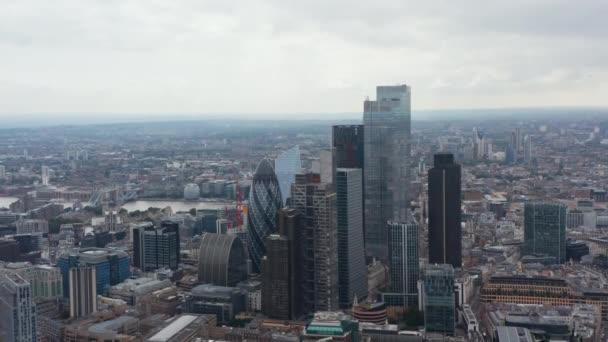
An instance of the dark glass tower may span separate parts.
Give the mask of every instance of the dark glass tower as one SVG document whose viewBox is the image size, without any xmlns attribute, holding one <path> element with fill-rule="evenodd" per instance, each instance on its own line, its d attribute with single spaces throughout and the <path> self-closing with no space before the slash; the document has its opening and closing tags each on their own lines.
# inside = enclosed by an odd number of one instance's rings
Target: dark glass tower
<svg viewBox="0 0 608 342">
<path fill-rule="evenodd" d="M 461 168 L 459 164 L 454 163 L 454 156 L 450 153 L 440 153 L 434 155 L 434 167 L 428 171 L 428 219 L 429 264 L 449 264 L 456 268 L 460 268 L 462 263 L 461 238 Z"/>
<path fill-rule="evenodd" d="M 338 168 L 336 174 L 336 187 L 337 230 L 338 264 L 338 280 L 339 302 L 341 308 L 351 308 L 354 297 L 361 298 L 367 296 L 367 268 L 365 262 L 363 228 L 363 222 L 362 169 Z"/>
<path fill-rule="evenodd" d="M 442 264 L 440 265 L 428 265 L 424 272 L 423 301 L 423 309 L 425 321 L 425 330 L 428 332 L 441 333 L 445 335 L 453 335 L 455 327 L 455 305 L 454 282 L 454 270 L 450 264 Z"/>
<path fill-rule="evenodd" d="M 160 227 L 155 227 L 151 224 L 143 224 L 133 229 L 133 236 L 134 266 L 139 268 L 146 272 L 164 268 L 177 269 L 180 261 L 180 249 L 179 226 L 177 223 L 169 222 L 162 222 Z"/>
<path fill-rule="evenodd" d="M 524 209 L 524 253 L 530 255 L 542 255 L 554 257 L 557 263 L 564 263 L 566 259 L 566 208 L 563 204 L 543 203 L 526 203 Z"/>
<path fill-rule="evenodd" d="M 363 169 L 364 165 L 364 125 L 336 125 L 332 127 L 332 145 L 336 150 L 336 168 L 356 168 Z"/>
<path fill-rule="evenodd" d="M 276 232 L 276 218 L 277 212 L 282 206 L 282 199 L 278 180 L 271 162 L 267 159 L 263 159 L 258 166 L 254 175 L 252 183 L 252 189 L 250 193 L 249 207 L 249 225 L 247 239 L 247 245 L 254 272 L 260 272 L 261 268 L 261 259 L 266 253 L 265 243 L 267 236 Z"/>
</svg>

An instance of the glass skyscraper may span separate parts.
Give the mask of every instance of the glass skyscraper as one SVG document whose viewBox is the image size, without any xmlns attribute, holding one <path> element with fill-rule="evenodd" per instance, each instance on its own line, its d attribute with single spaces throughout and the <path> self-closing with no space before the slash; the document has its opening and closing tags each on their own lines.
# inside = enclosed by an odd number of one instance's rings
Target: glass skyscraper
<svg viewBox="0 0 608 342">
<path fill-rule="evenodd" d="M 408 202 L 410 149 L 410 135 L 411 97 L 410 89 L 406 84 L 397 86 L 377 86 L 377 101 L 364 101 L 364 188 L 364 196 L 366 252 L 367 256 L 376 258 L 388 262 L 388 224 L 390 220 L 401 222 L 408 222 Z"/>
<path fill-rule="evenodd" d="M 295 180 L 295 176 L 301 169 L 301 156 L 299 146 L 297 145 L 294 147 L 281 153 L 275 160 L 274 166 L 276 175 L 280 189 L 282 202 L 282 206 L 285 206 L 290 195 L 291 187 Z"/>
<path fill-rule="evenodd" d="M 179 226 L 177 223 L 169 222 L 162 222 L 160 227 L 156 227 L 150 223 L 144 223 L 133 229 L 133 246 L 134 266 L 139 268 L 144 271 L 154 271 L 160 268 L 164 268 L 177 269 L 180 259 L 180 249 Z"/>
<path fill-rule="evenodd" d="M 356 168 L 363 169 L 364 165 L 364 125 L 336 125 L 332 127 L 332 145 L 336 150 L 335 156 L 336 158 L 336 168 Z"/>
<path fill-rule="evenodd" d="M 335 186 L 336 194 L 337 222 L 338 268 L 339 301 L 342 308 L 351 308 L 354 297 L 361 298 L 367 296 L 367 268 L 365 262 L 363 228 L 363 222 L 362 169 L 338 168 L 336 172 L 336 182 Z"/>
<path fill-rule="evenodd" d="M 389 292 L 383 294 L 384 302 L 390 306 L 400 306 L 409 307 L 418 305 L 418 292 L 419 266 L 418 231 L 418 224 L 414 223 L 409 223 L 391 222 L 389 225 L 389 248 L 390 262 L 389 266 L 390 284 L 390 288 Z"/>
<path fill-rule="evenodd" d="M 524 253 L 528 255 L 543 255 L 553 257 L 557 263 L 564 263 L 566 260 L 566 208 L 563 204 L 555 203 L 546 203 L 539 202 L 535 203 L 526 203 L 524 209 Z"/>
<path fill-rule="evenodd" d="M 279 184 L 273 167 L 271 163 L 268 159 L 263 159 L 258 166 L 255 172 L 252 183 L 252 188 L 250 194 L 248 218 L 249 218 L 249 225 L 247 237 L 247 245 L 254 272 L 260 272 L 261 268 L 261 260 L 266 253 L 265 244 L 267 236 L 276 232 L 276 222 L 277 212 L 282 206 L 282 199 Z"/>
<path fill-rule="evenodd" d="M 0 341 L 25 342 L 33 342 L 37 341 L 37 326 L 36 307 L 33 301 L 30 283 L 17 274 L 9 272 L 5 274 L 0 274 Z"/>
<path fill-rule="evenodd" d="M 429 263 L 436 264 L 450 264 L 455 268 L 462 268 L 461 233 L 461 168 L 459 164 L 454 163 L 454 156 L 450 153 L 439 153 L 434 155 L 434 167 L 428 171 L 428 243 Z"/>
<path fill-rule="evenodd" d="M 448 264 L 436 264 L 434 265 L 428 265 L 424 273 L 423 298 L 425 326 L 426 332 L 442 333 L 446 335 L 453 335 L 455 328 L 455 306 L 454 283 L 454 270 L 452 266 Z"/>
</svg>

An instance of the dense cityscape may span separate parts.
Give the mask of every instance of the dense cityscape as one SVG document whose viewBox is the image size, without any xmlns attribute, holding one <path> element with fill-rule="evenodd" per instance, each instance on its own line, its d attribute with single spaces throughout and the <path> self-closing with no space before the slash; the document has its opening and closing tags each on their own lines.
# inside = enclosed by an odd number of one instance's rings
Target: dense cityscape
<svg viewBox="0 0 608 342">
<path fill-rule="evenodd" d="M 409 85 L 377 86 L 376 94 L 363 102 L 361 120 L 199 120 L 0 129 L 0 341 L 374 341 L 606 341 L 608 313 L 608 205 L 606 178 L 608 171 L 608 122 L 605 111 L 574 109 L 566 115 L 552 116 L 550 111 L 500 118 L 411 121 L 411 103 L 415 95 Z"/>
</svg>

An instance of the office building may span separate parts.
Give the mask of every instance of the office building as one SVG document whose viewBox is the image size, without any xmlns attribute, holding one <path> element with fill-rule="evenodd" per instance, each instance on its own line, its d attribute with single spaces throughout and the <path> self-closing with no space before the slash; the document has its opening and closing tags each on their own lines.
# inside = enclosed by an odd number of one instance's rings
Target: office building
<svg viewBox="0 0 608 342">
<path fill-rule="evenodd" d="M 105 230 L 109 232 L 113 232 L 116 231 L 118 222 L 118 214 L 115 210 L 110 210 L 105 212 L 105 216 L 104 220 L 105 226 Z"/>
<path fill-rule="evenodd" d="M 0 261 L 10 262 L 14 262 L 19 261 L 20 257 L 19 245 L 17 241 L 13 239 L 5 238 L 0 238 Z"/>
<path fill-rule="evenodd" d="M 338 279 L 339 301 L 341 308 L 351 308 L 354 297 L 363 298 L 367 295 L 367 270 L 365 262 L 363 227 L 362 169 L 338 168 L 336 172 L 336 182 L 335 186 L 336 194 L 338 265 Z"/>
<path fill-rule="evenodd" d="M 43 164 L 41 171 L 41 173 L 42 185 L 47 186 L 49 185 L 50 179 L 50 170 L 48 166 L 44 166 Z"/>
<path fill-rule="evenodd" d="M 57 267 L 52 267 L 48 265 L 33 265 L 28 262 L 18 262 L 16 263 L 8 263 L 0 266 L 0 272 L 9 272 L 18 274 L 30 284 L 32 297 L 36 299 L 47 298 L 54 298 L 63 296 L 62 281 L 61 273 Z"/>
<path fill-rule="evenodd" d="M 22 219 L 15 222 L 16 228 L 16 234 L 35 234 L 37 233 L 45 235 L 48 234 L 48 221 L 44 220 L 36 219 Z"/>
<path fill-rule="evenodd" d="M 205 233 L 202 238 L 199 251 L 198 270 L 198 278 L 201 283 L 206 283 L 221 286 L 228 286 L 233 287 L 247 278 L 247 266 L 245 249 L 241 240 L 236 235 L 232 235 Z"/>
<path fill-rule="evenodd" d="M 377 86 L 377 101 L 368 100 L 364 102 L 364 188 L 365 249 L 367 257 L 375 257 L 385 263 L 388 259 L 388 220 L 407 222 L 409 201 L 408 195 L 409 183 L 410 146 L 411 94 L 410 88 L 406 85 L 398 86 Z"/>
<path fill-rule="evenodd" d="M 190 295 L 186 298 L 186 302 L 184 306 L 185 312 L 189 313 L 204 314 L 211 314 L 217 316 L 217 323 L 224 324 L 234 319 L 235 315 L 243 311 L 246 307 L 245 300 L 245 292 L 235 287 L 228 287 L 216 286 L 208 284 L 204 284 L 194 287 L 191 291 Z"/>
<path fill-rule="evenodd" d="M 296 210 L 288 207 L 279 210 L 277 217 L 277 234 L 270 237 L 268 242 L 270 245 L 266 256 L 263 261 L 262 282 L 262 312 L 271 318 L 284 319 L 295 319 L 301 315 L 302 311 L 301 299 L 302 279 L 302 272 L 300 272 L 302 265 L 301 242 L 304 238 L 303 216 Z"/>
<path fill-rule="evenodd" d="M 301 286 L 300 291 L 303 313 L 309 313 L 320 311 L 330 311 L 337 310 L 339 306 L 338 299 L 338 286 L 336 208 L 336 196 L 331 183 L 322 183 L 320 175 L 313 173 L 296 174 L 296 183 L 292 186 L 291 199 L 291 207 L 302 213 L 303 227 L 299 241 L 300 247 L 300 258 Z"/>
<path fill-rule="evenodd" d="M 180 249 L 179 224 L 172 222 L 162 222 L 160 227 L 156 227 L 151 223 L 147 223 L 141 224 L 133 228 L 133 252 L 134 266 L 139 268 L 144 271 L 148 272 L 163 268 L 177 269 L 180 261 Z"/>
<path fill-rule="evenodd" d="M 91 314 L 97 310 L 96 273 L 96 268 L 89 266 L 73 267 L 69 269 L 69 291 L 70 313 L 70 317 L 85 317 Z"/>
<path fill-rule="evenodd" d="M 19 275 L 14 273 L 0 274 L 0 341 L 23 342 L 33 342 L 37 341 L 37 326 L 36 307 L 32 299 L 31 288 L 30 284 Z"/>
<path fill-rule="evenodd" d="M 389 306 L 412 307 L 418 304 L 419 257 L 418 240 L 418 224 L 414 223 L 407 223 L 391 222 L 389 226 L 390 230 L 389 248 L 390 262 L 389 266 L 390 286 L 389 291 L 383 294 L 384 302 Z"/>
<path fill-rule="evenodd" d="M 4 165 L 0 165 L 0 179 L 2 179 L 6 178 L 6 170 Z"/>
<path fill-rule="evenodd" d="M 300 172 L 302 167 L 301 162 L 301 154 L 298 144 L 292 148 L 281 153 L 274 161 L 274 167 L 280 190 L 282 202 L 281 207 L 285 206 L 290 195 L 291 186 L 295 180 L 295 175 Z"/>
<path fill-rule="evenodd" d="M 455 327 L 455 306 L 454 283 L 454 270 L 451 264 L 436 264 L 427 266 L 424 272 L 423 299 L 423 308 L 425 324 L 425 331 L 428 333 L 440 333 L 446 335 L 453 335 Z"/>
<path fill-rule="evenodd" d="M 130 261 L 129 257 L 125 252 L 106 248 L 81 248 L 69 251 L 60 256 L 57 263 L 62 275 L 63 281 L 63 289 L 64 297 L 69 297 L 69 269 L 83 266 L 91 266 L 96 268 L 96 293 L 100 295 L 105 295 L 109 287 L 124 281 L 130 276 Z"/>
<path fill-rule="evenodd" d="M 321 341 L 339 341 L 343 342 L 360 341 L 359 322 L 353 320 L 348 316 L 340 312 L 318 312 L 314 314 L 313 318 L 305 327 L 302 335 L 300 341 L 304 342 Z"/>
<path fill-rule="evenodd" d="M 276 232 L 276 216 L 277 212 L 283 205 L 280 189 L 277 177 L 271 162 L 267 159 L 263 159 L 258 166 L 253 177 L 252 188 L 250 193 L 248 217 L 249 227 L 248 226 L 247 244 L 250 258 L 254 272 L 260 272 L 261 266 L 261 259 L 266 254 L 265 241 L 267 236 Z"/>
<path fill-rule="evenodd" d="M 462 264 L 462 255 L 461 246 L 462 242 L 461 223 L 461 168 L 459 164 L 454 163 L 454 156 L 450 153 L 440 153 L 434 155 L 434 167 L 428 171 L 428 242 L 429 264 L 449 264 L 456 268 L 460 268 Z"/>
<path fill-rule="evenodd" d="M 351 168 L 364 169 L 364 125 L 336 125 L 332 127 L 332 145 L 336 150 L 336 168 Z"/>
<path fill-rule="evenodd" d="M 531 163 L 534 157 L 533 142 L 533 138 L 530 134 L 525 137 L 524 145 L 523 143 L 524 149 L 524 161 L 527 163 Z"/>
<path fill-rule="evenodd" d="M 542 255 L 554 258 L 556 263 L 564 263 L 566 260 L 566 208 L 563 204 L 555 203 L 530 202 L 525 204 L 524 209 L 524 243 L 523 254 L 532 255 Z"/>
<path fill-rule="evenodd" d="M 266 245 L 267 253 L 262 262 L 262 283 L 263 287 L 262 292 L 262 311 L 268 318 L 290 320 L 291 316 L 290 296 L 294 295 L 291 291 L 290 284 L 289 241 L 286 236 L 274 235 L 268 235 Z"/>
</svg>

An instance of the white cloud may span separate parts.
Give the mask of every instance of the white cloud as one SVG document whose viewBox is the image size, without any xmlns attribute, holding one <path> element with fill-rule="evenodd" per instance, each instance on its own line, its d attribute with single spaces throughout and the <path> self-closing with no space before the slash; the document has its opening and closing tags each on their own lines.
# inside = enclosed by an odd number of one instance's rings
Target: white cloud
<svg viewBox="0 0 608 342">
<path fill-rule="evenodd" d="M 604 21 L 608 11 L 608 3 L 603 1 L 521 0 L 499 2 L 476 0 L 453 1 L 269 0 L 236 1 L 166 0 L 2 0 L 0 15 L 0 113 L 57 112 L 183 112 L 211 113 L 226 112 L 360 112 L 362 98 L 373 95 L 375 84 L 407 83 L 413 86 L 413 108 L 431 108 L 578 105 L 608 105 L 608 98 L 600 95 L 608 89 L 608 27 Z"/>
</svg>

